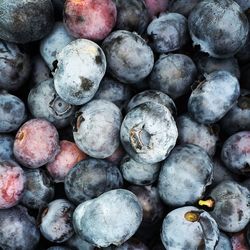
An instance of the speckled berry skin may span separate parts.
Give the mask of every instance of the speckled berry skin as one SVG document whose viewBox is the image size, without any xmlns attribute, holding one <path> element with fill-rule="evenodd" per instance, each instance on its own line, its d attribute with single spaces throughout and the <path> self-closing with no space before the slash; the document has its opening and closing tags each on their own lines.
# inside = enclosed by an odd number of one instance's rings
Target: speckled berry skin
<svg viewBox="0 0 250 250">
<path fill-rule="evenodd" d="M 187 93 L 191 88 L 191 86 L 194 82 L 196 78 L 197 74 L 197 70 L 195 65 L 191 58 L 185 55 L 181 54 L 168 54 L 166 55 L 161 55 L 159 59 L 157 60 L 151 73 L 149 79 L 150 88 L 155 89 L 161 91 L 169 96 L 174 99 L 183 95 Z"/>
<path fill-rule="evenodd" d="M 250 131 L 243 131 L 235 134 L 234 134 L 227 139 L 223 145 L 221 153 L 221 158 L 227 168 L 232 171 L 238 174 L 247 175 L 245 176 L 250 176 Z"/>
<path fill-rule="evenodd" d="M 159 173 L 160 169 L 160 165 L 159 163 L 151 164 L 139 163 L 135 161 L 128 155 L 127 155 L 123 157 L 123 158 L 120 165 L 121 172 L 125 180 L 136 185 L 140 185 L 144 186 L 145 185 L 149 185 L 155 182 L 158 178 Z"/>
<path fill-rule="evenodd" d="M 142 80 L 149 75 L 153 67 L 154 62 L 154 58 L 153 53 L 151 49 L 141 37 L 135 33 L 123 30 L 119 30 L 111 33 L 103 42 L 102 47 L 106 56 L 109 73 L 121 82 L 134 84 Z"/>
<path fill-rule="evenodd" d="M 64 26 L 62 22 L 56 22 L 52 30 L 49 34 L 49 35 L 42 39 L 40 43 L 40 53 L 43 58 L 46 62 L 48 66 L 52 71 L 54 67 L 53 63 L 56 59 L 56 55 L 68 44 L 74 40 L 76 40 L 70 35 L 69 35 Z"/>
<path fill-rule="evenodd" d="M 174 102 L 168 95 L 163 93 L 163 92 L 155 90 L 146 90 L 142 92 L 140 92 L 132 97 L 129 102 L 126 109 L 128 113 L 132 108 L 133 108 L 143 103 L 148 102 L 155 102 L 163 105 L 167 108 L 168 108 L 172 115 L 174 116 L 177 114 L 177 110 Z"/>
<path fill-rule="evenodd" d="M 73 212 L 75 208 L 69 201 L 62 199 L 58 199 L 49 203 L 47 207 L 43 212 L 41 216 L 41 219 L 40 230 L 43 236 L 50 241 L 54 242 L 59 243 L 63 242 L 67 240 L 73 235 L 74 231 L 72 221 Z"/>
<path fill-rule="evenodd" d="M 0 161 L 13 160 L 14 158 L 13 149 L 14 141 L 14 137 L 12 135 L 8 134 L 0 134 Z"/>
<path fill-rule="evenodd" d="M 54 87 L 54 82 L 52 78 L 48 80 L 44 81 L 37 84 L 30 90 L 28 97 L 28 106 L 31 113 L 35 118 L 42 118 L 47 120 L 54 124 L 58 128 L 67 127 L 72 119 L 76 110 L 75 106 L 67 103 L 59 97 Z"/>
<path fill-rule="evenodd" d="M 25 187 L 21 201 L 22 204 L 28 208 L 35 209 L 40 209 L 49 203 L 54 197 L 55 192 L 54 189 L 54 185 L 52 181 L 44 170 L 40 169 L 30 169 L 25 171 L 26 182 Z"/>
<path fill-rule="evenodd" d="M 44 165 L 53 159 L 57 153 L 59 149 L 59 144 L 58 133 L 55 127 L 51 123 L 46 120 L 42 119 L 31 119 L 22 126 L 18 131 L 15 138 L 14 147 L 13 151 L 16 159 L 23 165 L 30 168 L 36 168 L 40 167 Z"/>
<path fill-rule="evenodd" d="M 153 102 L 147 102 L 137 106 L 129 112 L 124 119 L 121 127 L 120 136 L 123 146 L 127 153 L 136 161 L 142 163 L 156 163 L 161 161 L 165 159 L 168 155 L 175 145 L 178 134 L 175 122 L 169 110 L 164 106 L 160 104 Z"/>
<path fill-rule="evenodd" d="M 2 88 L 6 90 L 16 90 L 20 88 L 25 82 L 28 78 L 31 71 L 31 63 L 30 58 L 27 53 L 21 51 L 16 44 L 10 43 L 4 41 L 0 41 L 0 88 Z"/>
<path fill-rule="evenodd" d="M 164 12 L 166 11 L 169 1 L 170 0 L 144 0 L 145 3 L 149 13 L 150 17 L 153 18 L 153 17 L 158 15 L 159 13 Z"/>
<path fill-rule="evenodd" d="M 66 102 L 70 104 L 77 105 L 81 105 L 87 102 L 92 99 L 97 90 L 99 86 L 100 82 L 104 75 L 106 70 L 106 61 L 105 56 L 101 48 L 95 43 L 89 40 L 83 39 L 78 39 L 73 41 L 66 46 L 58 53 L 56 57 L 57 63 L 56 68 L 54 74 L 54 81 L 55 89 L 59 96 Z"/>
<path fill-rule="evenodd" d="M 101 247 L 106 247 L 112 244 L 119 245 L 123 243 L 131 237 L 136 231 L 141 223 L 143 214 L 142 212 L 142 208 L 136 196 L 130 191 L 123 189 L 117 189 L 105 193 L 95 199 L 83 203 L 78 206 L 74 212 L 73 217 L 73 222 L 76 233 L 80 235 L 82 238 L 96 246 Z"/>
<path fill-rule="evenodd" d="M 189 39 L 187 20 L 183 15 L 176 13 L 163 13 L 157 18 L 153 19 L 153 21 L 148 25 L 147 30 L 147 34 L 151 42 L 150 44 L 154 51 L 158 53 L 166 53 L 180 49 L 184 45 L 186 44 Z"/>
<path fill-rule="evenodd" d="M 205 80 L 198 85 L 196 89 L 194 89 L 188 101 L 188 110 L 191 116 L 198 122 L 202 124 L 211 124 L 216 122 L 220 120 L 231 108 L 236 102 L 240 94 L 240 90 L 238 81 L 236 77 L 232 76 L 229 72 L 223 71 L 216 71 L 206 76 L 206 80 Z"/>
<path fill-rule="evenodd" d="M 247 18 L 238 4 L 231 0 L 223 0 L 219 1 L 213 0 L 205 0 L 198 3 L 189 16 L 188 22 L 190 34 L 194 44 L 199 45 L 202 51 L 205 52 L 214 57 L 221 58 L 227 58 L 232 56 L 239 51 L 246 41 L 248 33 L 249 27 Z"/>
<path fill-rule="evenodd" d="M 66 0 L 64 7 L 64 22 L 66 27 L 70 34 L 77 38 L 84 38 L 96 41 L 97 40 L 103 40 L 110 33 L 116 22 L 117 12 L 115 3 L 111 0 L 86 0 L 82 1 L 70 0 Z"/>
<path fill-rule="evenodd" d="M 221 232 L 220 233 L 219 240 L 217 246 L 216 244 L 215 250 L 233 250 L 232 245 L 230 239 L 225 233 Z"/>
<path fill-rule="evenodd" d="M 190 206 L 178 208 L 169 213 L 165 218 L 163 222 L 161 235 L 161 239 L 166 249 L 170 250 L 183 249 L 214 249 L 219 239 L 219 232 L 218 227 L 215 221 L 206 211 Z M 193 213 L 197 220 L 191 221 L 187 220 L 186 218 L 189 213 Z"/>
<path fill-rule="evenodd" d="M 78 148 L 75 143 L 66 140 L 62 140 L 61 142 L 60 140 L 60 150 L 58 154 L 56 156 L 54 160 L 46 165 L 47 170 L 52 178 L 53 178 L 54 182 L 64 182 L 64 180 L 68 172 L 79 162 L 87 158 L 87 155 Z"/>
<path fill-rule="evenodd" d="M 187 144 L 185 143 L 193 144 L 197 145 L 204 149 L 210 156 L 214 155 L 216 151 L 216 145 L 219 140 L 219 137 L 217 132 L 216 129 L 211 126 L 204 125 L 199 123 L 194 120 L 187 114 L 183 114 L 176 119 L 176 122 L 178 130 L 178 142 L 181 144 Z"/>
<path fill-rule="evenodd" d="M 22 0 L 18 1 L 14 0 L 2 0 L 0 6 L 1 17 L 0 20 L 0 38 L 7 41 L 17 43 L 26 43 L 38 40 L 47 35 L 51 30 L 54 23 L 53 12 L 53 6 L 50 0 L 46 0 L 42 1 L 38 0 Z"/>
<path fill-rule="evenodd" d="M 221 120 L 220 122 L 221 128 L 224 131 L 228 134 L 231 135 L 240 131 L 250 131 L 250 91 L 243 89 L 241 89 L 241 93 L 239 98 L 237 102 Z"/>
<path fill-rule="evenodd" d="M 189 0 L 187 4 L 187 1 L 185 0 L 173 0 L 175 1 L 170 1 L 168 9 L 169 13 L 170 12 L 178 13 L 184 15 L 186 17 L 188 17 L 190 13 L 193 9 L 201 0 Z"/>
<path fill-rule="evenodd" d="M 22 206 L 16 206 L 9 209 L 0 210 L 0 248 L 8 250 L 14 249 L 31 250 L 36 250 L 40 237 L 40 233 L 38 229 L 35 224 L 35 219 L 28 214 L 28 210 Z"/>
<path fill-rule="evenodd" d="M 186 144 L 184 145 L 175 147 L 167 159 L 163 163 L 161 171 L 159 177 L 158 188 L 160 196 L 167 205 L 174 206 L 183 206 L 187 204 L 193 204 L 197 201 L 202 198 L 206 190 L 206 187 L 212 183 L 213 171 L 213 163 L 206 151 L 198 146 L 191 144 Z"/>
<path fill-rule="evenodd" d="M 122 120 L 122 115 L 118 107 L 114 104 L 108 101 L 104 100 L 93 100 L 87 104 L 82 107 L 76 114 L 76 122 L 74 128 L 74 133 L 73 133 L 75 142 L 80 149 L 91 157 L 100 158 L 102 159 L 112 155 L 119 145 L 119 133 Z"/>
<path fill-rule="evenodd" d="M 132 96 L 132 91 L 129 85 L 124 84 L 116 80 L 106 76 L 102 79 L 99 88 L 94 97 L 94 99 L 102 99 L 113 102 L 116 105 L 121 109 L 125 107 L 129 99 L 130 100 Z"/>
<path fill-rule="evenodd" d="M 215 71 L 227 71 L 233 75 L 238 79 L 240 79 L 240 68 L 237 59 L 233 57 L 221 59 L 212 57 L 202 53 L 198 53 L 195 57 L 194 59 L 196 63 L 199 73 L 203 75 L 209 74 Z"/>
<path fill-rule="evenodd" d="M 215 205 L 213 209 L 210 213 L 217 223 L 220 229 L 226 232 L 238 232 L 245 228 L 248 223 L 250 219 L 250 210 L 249 206 L 250 198 L 250 191 L 236 182 L 232 181 L 223 181 L 212 190 L 208 196 L 215 200 Z"/>
<path fill-rule="evenodd" d="M 6 209 L 15 206 L 20 200 L 23 194 L 26 180 L 24 173 L 22 169 L 18 164 L 13 161 L 4 161 L 0 162 L 0 209 Z"/>
<path fill-rule="evenodd" d="M 90 199 L 95 198 L 104 193 L 110 190 L 122 187 L 123 183 L 122 175 L 117 167 L 111 163 L 103 160 L 91 159 L 92 158 L 78 162 L 71 170 L 70 170 L 65 179 L 64 188 L 65 188 L 65 192 L 69 200 L 70 200 L 76 204 L 80 204 L 80 203 Z"/>
<path fill-rule="evenodd" d="M 121 0 L 116 0 L 117 14 L 116 30 L 123 30 L 134 31 L 138 33 L 138 34 L 142 34 L 146 28 L 148 24 L 149 20 L 149 14 L 145 4 L 144 1 L 140 0 L 129 0 L 125 1 Z"/>
<path fill-rule="evenodd" d="M 5 91 L 0 91 L 0 115 L 1 119 L 0 126 L 0 133 L 6 133 L 14 131 L 18 129 L 26 119 L 27 117 L 26 109 L 24 104 L 22 100 L 15 96 L 10 94 Z"/>
</svg>

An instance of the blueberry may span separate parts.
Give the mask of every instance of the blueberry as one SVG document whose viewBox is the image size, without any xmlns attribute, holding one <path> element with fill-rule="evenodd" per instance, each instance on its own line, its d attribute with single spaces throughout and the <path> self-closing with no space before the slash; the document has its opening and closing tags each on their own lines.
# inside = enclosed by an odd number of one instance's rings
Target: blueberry
<svg viewBox="0 0 250 250">
<path fill-rule="evenodd" d="M 175 116 L 177 112 L 177 110 L 174 101 L 167 95 L 160 91 L 154 90 L 146 90 L 144 91 L 139 93 L 133 96 L 130 100 L 127 106 L 127 112 L 131 110 L 133 108 L 143 103 L 151 101 L 154 102 L 161 104 L 165 106 L 168 108 L 172 115 Z"/>
<path fill-rule="evenodd" d="M 114 165 L 103 160 L 92 159 L 88 159 L 79 162 L 70 170 L 65 179 L 64 187 L 67 198 L 76 204 L 78 204 L 96 197 L 107 191 L 118 188 L 122 186 L 123 182 L 122 176 L 118 168 Z"/>
<path fill-rule="evenodd" d="M 121 141 L 125 150 L 135 161 L 142 163 L 150 163 L 150 164 L 159 162 L 165 159 L 168 155 L 175 145 L 178 134 L 175 122 L 169 110 L 164 106 L 160 104 L 153 102 L 147 102 L 137 106 L 128 112 L 122 123 L 120 134 Z"/>
<path fill-rule="evenodd" d="M 22 0 L 18 1 L 14 0 L 2 0 L 0 4 L 0 11 L 1 15 L 0 26 L 0 38 L 7 41 L 17 43 L 26 43 L 38 40 L 45 36 L 49 33 L 52 28 L 54 21 L 53 14 L 53 6 L 50 0 L 46 0 L 42 1 L 38 0 L 28 0 L 30 1 Z"/>
<path fill-rule="evenodd" d="M 219 139 L 218 134 L 216 128 L 208 125 L 205 125 L 198 123 L 191 118 L 188 114 L 184 114 L 180 116 L 179 116 L 176 121 L 178 130 L 178 141 L 180 144 L 184 144 L 188 143 L 197 145 L 204 149 L 210 156 L 214 155 L 216 151 L 216 145 Z"/>
<path fill-rule="evenodd" d="M 118 107 L 114 104 L 108 101 L 104 100 L 93 100 L 87 104 L 82 107 L 76 114 L 76 122 L 74 126 L 74 133 L 73 133 L 75 142 L 80 149 L 92 157 L 99 158 L 105 158 L 112 155 L 119 146 L 119 132 L 122 120 L 122 115 Z"/>
<path fill-rule="evenodd" d="M 119 165 L 122 159 L 125 155 L 126 154 L 122 146 L 120 145 L 112 155 L 104 159 L 116 165 Z"/>
<path fill-rule="evenodd" d="M 240 70 L 239 65 L 237 59 L 233 57 L 221 59 L 217 58 L 214 58 L 202 53 L 198 53 L 195 57 L 195 63 L 196 61 L 197 68 L 200 74 L 204 75 L 209 74 L 215 71 L 227 71 L 239 79 L 240 77 Z"/>
<path fill-rule="evenodd" d="M 239 6 L 245 11 L 249 9 L 250 7 L 250 2 L 247 0 L 235 0 L 236 4 L 237 2 Z"/>
<path fill-rule="evenodd" d="M 34 209 L 39 209 L 43 207 L 53 199 L 54 195 L 54 186 L 52 181 L 48 176 L 44 170 L 39 169 L 35 169 L 33 170 L 29 170 L 25 171 L 26 183 L 23 195 L 21 200 L 22 204 L 29 208 Z"/>
<path fill-rule="evenodd" d="M 152 69 L 153 68 L 154 60 L 153 52 L 143 39 L 138 35 L 136 33 L 132 33 L 128 31 L 123 30 L 119 30 L 112 33 L 103 41 L 102 47 L 106 55 L 107 59 L 108 70 L 110 74 L 120 81 L 124 83 L 136 83 L 142 80 L 147 76 L 148 76 Z"/>
<path fill-rule="evenodd" d="M 125 106 L 132 95 L 132 91 L 129 85 L 126 85 L 118 81 L 106 76 L 102 80 L 100 84 L 99 88 L 94 97 L 94 99 L 101 99 L 113 102 L 116 105 L 121 109 Z"/>
<path fill-rule="evenodd" d="M 240 90 L 239 85 L 237 78 L 232 75 L 228 72 L 224 71 L 216 71 L 206 76 L 206 80 L 205 80 L 198 85 L 196 89 L 194 89 L 189 99 L 188 104 L 188 110 L 193 118 L 198 122 L 204 124 L 209 124 L 214 123 L 220 120 L 231 108 L 236 102 L 240 94 Z"/>
<path fill-rule="evenodd" d="M 8 93 L 4 91 L 0 91 L 0 115 L 1 119 L 0 128 L 0 133 L 5 133 L 14 131 L 18 129 L 26 119 L 27 115 L 25 106 L 22 100 L 15 96 Z"/>
<path fill-rule="evenodd" d="M 205 150 L 196 145 L 190 144 L 186 144 L 184 145 L 175 147 L 167 159 L 163 163 L 161 171 L 159 177 L 158 189 L 161 197 L 165 203 L 171 206 L 182 206 L 188 204 L 192 204 L 196 202 L 203 197 L 206 187 L 212 183 L 213 169 L 213 163 L 208 155 Z"/>
<path fill-rule="evenodd" d="M 58 133 L 55 127 L 51 123 L 46 120 L 42 119 L 32 119 L 27 122 L 23 124 L 21 128 L 18 131 L 15 138 L 14 147 L 13 151 L 16 159 L 23 165 L 30 168 L 36 168 L 40 167 L 44 165 L 53 159 L 56 155 L 59 149 L 59 142 Z"/>
<path fill-rule="evenodd" d="M 187 19 L 183 15 L 176 13 L 162 13 L 159 17 L 154 19 L 148 26 L 147 30 L 147 34 L 151 42 L 151 45 L 154 51 L 158 53 L 165 53 L 178 50 L 186 44 L 189 38 L 188 31 Z"/>
<path fill-rule="evenodd" d="M 147 26 L 149 21 L 149 14 L 145 5 L 144 1 L 140 0 L 129 0 L 125 1 L 121 0 L 117 0 L 116 2 L 117 12 L 117 16 L 116 29 L 121 30 L 135 31 L 136 32 L 140 34 L 142 34 Z"/>
<path fill-rule="evenodd" d="M 13 161 L 3 161 L 1 162 L 0 163 L 0 210 L 12 207 L 19 203 L 22 197 L 24 191 L 26 178 L 22 169 L 18 164 Z"/>
<path fill-rule="evenodd" d="M 14 141 L 14 137 L 12 135 L 8 134 L 0 134 L 0 161 L 5 161 L 14 159 L 13 149 Z"/>
<path fill-rule="evenodd" d="M 9 209 L 0 210 L 0 247 L 3 249 L 10 250 L 14 249 L 31 250 L 39 249 L 37 247 L 40 237 L 40 233 L 35 224 L 35 219 L 29 215 L 27 209 L 22 206 L 16 206 Z"/>
<path fill-rule="evenodd" d="M 79 162 L 87 158 L 87 155 L 81 151 L 80 150 L 76 145 L 75 143 L 66 140 L 62 140 L 61 142 L 60 140 L 60 151 L 56 156 L 54 160 L 50 162 L 46 165 L 46 168 L 50 175 L 53 179 L 53 181 L 57 183 L 60 182 L 64 182 L 64 179 L 69 171 Z"/>
<path fill-rule="evenodd" d="M 156 16 L 162 12 L 165 12 L 168 6 L 169 0 L 144 0 L 145 3 L 150 16 L 152 19 L 155 15 Z"/>
<path fill-rule="evenodd" d="M 240 232 L 232 234 L 231 241 L 232 249 L 249 249 L 249 246 L 247 240 L 247 233 L 243 231 Z"/>
<path fill-rule="evenodd" d="M 227 58 L 232 56 L 238 52 L 243 46 L 246 41 L 248 33 L 249 27 L 248 21 L 245 15 L 238 4 L 237 4 L 232 0 L 204 0 L 197 4 L 189 16 L 188 22 L 190 34 L 193 41 L 195 45 L 199 45 L 204 53 L 205 52 L 214 57 L 221 58 Z"/>
<path fill-rule="evenodd" d="M 64 5 L 64 23 L 66 27 L 70 34 L 77 38 L 84 38 L 89 39 L 95 41 L 104 39 L 110 33 L 116 22 L 117 12 L 115 2 L 112 0 L 91 0 L 83 1 L 67 0 Z"/>
<path fill-rule="evenodd" d="M 41 40 L 40 45 L 40 53 L 43 58 L 46 62 L 48 66 L 51 70 L 54 68 L 53 63 L 56 59 L 56 55 L 68 44 L 75 39 L 73 37 L 69 35 L 64 26 L 62 22 L 56 22 L 54 26 L 52 31 L 46 37 Z"/>
<path fill-rule="evenodd" d="M 243 131 L 232 135 L 232 136 L 227 139 L 223 145 L 221 153 L 221 158 L 227 168 L 237 174 L 241 174 L 243 175 L 250 176 L 249 172 L 250 170 L 250 153 L 249 149 L 250 143 L 250 131 Z"/>
<path fill-rule="evenodd" d="M 53 123 L 56 127 L 60 128 L 69 125 L 71 121 L 76 110 L 75 106 L 67 103 L 62 99 L 60 98 L 55 89 L 53 79 L 47 80 L 36 84 L 33 88 L 32 87 L 28 96 L 28 106 L 30 111 L 35 118 L 43 118 Z"/>
<path fill-rule="evenodd" d="M 80 105 L 85 103 L 92 99 L 98 88 L 99 84 L 105 73 L 106 67 L 106 61 L 105 56 L 103 52 L 99 46 L 95 43 L 89 40 L 82 39 L 78 39 L 73 41 L 66 46 L 56 55 L 56 59 L 55 64 L 56 68 L 54 73 L 54 81 L 55 89 L 59 96 L 66 102 L 70 104 L 76 105 Z"/>
<path fill-rule="evenodd" d="M 181 54 L 170 54 L 166 55 L 161 55 L 159 59 L 156 62 L 152 71 L 150 75 L 150 79 L 149 81 L 151 89 L 156 89 L 163 92 L 168 95 L 172 98 L 176 98 L 181 96 L 187 93 L 191 87 L 195 80 L 197 75 L 197 70 L 195 65 L 192 60 L 188 56 Z"/>
<path fill-rule="evenodd" d="M 122 160 L 120 166 L 121 172 L 125 180 L 136 185 L 149 185 L 155 182 L 158 178 L 159 173 L 160 169 L 160 165 L 159 163 L 151 164 L 139 163 L 134 160 L 128 155 L 126 155 Z"/>
<path fill-rule="evenodd" d="M 72 219 L 74 208 L 74 207 L 69 201 L 62 199 L 58 199 L 53 201 L 48 204 L 47 208 L 45 208 L 41 216 L 41 219 L 40 230 L 42 234 L 46 239 L 50 241 L 59 243 L 63 242 L 67 240 L 72 236 L 74 232 L 72 223 Z"/>
<path fill-rule="evenodd" d="M 220 124 L 223 132 L 224 130 L 227 134 L 232 135 L 240 131 L 249 131 L 250 129 L 250 91 L 243 89 L 241 89 L 240 97 L 239 98 L 237 103 L 233 105 L 233 106 L 221 120 Z"/>
<path fill-rule="evenodd" d="M 162 220 L 164 215 L 165 209 L 165 208 L 161 200 L 156 187 L 148 186 L 141 187 L 139 186 L 129 186 L 128 189 L 130 191 L 136 195 L 143 209 L 143 213 L 142 226 L 149 226 L 150 228 L 155 224 Z"/>
<path fill-rule="evenodd" d="M 18 47 L 17 45 L 3 41 L 0 41 L 0 63 L 1 67 L 0 72 L 0 88 L 2 88 L 6 90 L 16 90 L 20 88 L 28 78 L 31 71 L 31 65 L 30 58 L 27 53 L 22 52 Z"/>
<path fill-rule="evenodd" d="M 215 250 L 233 250 L 232 245 L 230 239 L 225 233 L 221 232 L 220 233 L 219 240 L 217 246 L 216 244 Z"/>
<path fill-rule="evenodd" d="M 161 239 L 166 249 L 172 250 L 177 249 L 214 249 L 219 239 L 219 231 L 217 225 L 215 221 L 206 211 L 198 209 L 196 207 L 188 206 L 186 207 L 178 208 L 170 212 L 165 218 L 163 222 L 161 235 Z"/>
<path fill-rule="evenodd" d="M 223 181 L 218 185 L 214 188 L 212 190 L 209 195 L 215 202 L 215 205 L 213 209 L 210 213 L 211 215 L 216 221 L 220 229 L 226 232 L 237 232 L 245 228 L 245 227 L 249 221 L 250 217 L 250 210 L 249 206 L 250 198 L 250 191 L 236 182 L 232 181 Z"/>
<path fill-rule="evenodd" d="M 201 0 L 189 0 L 187 4 L 187 1 L 185 0 L 172 0 L 169 5 L 168 10 L 171 12 L 173 12 L 181 14 L 187 17 L 188 17 L 190 13 L 193 9 Z"/>
<path fill-rule="evenodd" d="M 74 228 L 79 235 L 85 240 L 99 247 L 106 247 L 112 244 L 116 245 L 116 246 L 121 244 L 128 240 L 137 230 L 142 220 L 142 208 L 136 196 L 128 190 L 122 189 L 117 189 L 105 193 L 95 199 L 83 203 L 78 206 L 74 212 L 73 217 Z"/>
</svg>

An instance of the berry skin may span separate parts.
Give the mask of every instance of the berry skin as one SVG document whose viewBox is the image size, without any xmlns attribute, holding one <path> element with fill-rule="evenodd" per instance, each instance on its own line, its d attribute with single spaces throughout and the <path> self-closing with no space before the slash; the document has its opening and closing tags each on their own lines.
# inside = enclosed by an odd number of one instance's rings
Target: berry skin
<svg viewBox="0 0 250 250">
<path fill-rule="evenodd" d="M 247 18 L 240 7 L 235 1 L 231 0 L 205 0 L 197 4 L 189 16 L 188 22 L 190 34 L 194 44 L 200 46 L 203 52 L 207 52 L 210 56 L 218 58 L 226 58 L 231 57 L 239 51 L 243 46 L 247 39 L 248 32 L 249 26 Z"/>
<path fill-rule="evenodd" d="M 178 134 L 175 122 L 169 110 L 164 106 L 155 102 L 147 102 L 137 106 L 127 113 L 122 123 L 120 134 L 121 141 L 126 152 L 136 161 L 140 163 L 147 163 L 151 164 L 159 162 L 165 159 L 168 155 L 175 145 Z"/>
<path fill-rule="evenodd" d="M 152 18 L 162 12 L 165 12 L 167 8 L 169 0 L 146 0 L 144 1 L 148 10 L 150 17 Z"/>
<path fill-rule="evenodd" d="M 129 239 L 137 230 L 142 220 L 142 208 L 136 196 L 128 190 L 122 189 L 115 189 L 107 192 L 95 199 L 84 202 L 79 205 L 74 212 L 73 217 L 73 222 L 75 231 L 81 238 L 98 247 L 106 247 L 112 244 L 117 246 L 120 245 Z"/>
<path fill-rule="evenodd" d="M 104 54 L 101 48 L 95 43 L 89 40 L 83 39 L 78 39 L 73 41 L 66 46 L 57 54 L 56 59 L 56 68 L 54 74 L 54 83 L 55 89 L 59 96 L 67 103 L 74 105 L 81 105 L 91 100 L 95 94 L 104 75 L 106 70 L 106 59 Z"/>
<path fill-rule="evenodd" d="M 189 0 L 187 5 L 187 3 L 186 0 L 175 0 L 170 2 L 168 9 L 171 12 L 178 13 L 184 15 L 186 17 L 188 17 L 190 13 L 193 9 L 201 0 Z"/>
<path fill-rule="evenodd" d="M 116 22 L 117 12 L 115 3 L 111 0 L 86 0 L 82 1 L 70 0 L 66 0 L 64 7 L 64 23 L 67 29 L 71 35 L 77 38 L 83 38 L 93 40 L 95 41 L 102 40 L 110 33 Z"/>
<path fill-rule="evenodd" d="M 16 205 L 20 200 L 22 196 L 24 191 L 26 178 L 22 169 L 18 164 L 13 161 L 2 161 L 4 162 L 0 162 L 0 209 L 4 209 L 12 207 Z"/>
<path fill-rule="evenodd" d="M 13 148 L 14 142 L 14 137 L 12 135 L 8 134 L 0 134 L 0 161 L 3 161 L 14 160 Z"/>
<path fill-rule="evenodd" d="M 22 126 L 18 131 L 15 138 L 14 147 L 13 151 L 16 159 L 23 165 L 30 168 L 36 168 L 40 167 L 44 165 L 53 159 L 57 153 L 59 149 L 59 144 L 58 133 L 55 127 L 51 123 L 46 120 L 42 119 L 31 119 Z"/>
</svg>

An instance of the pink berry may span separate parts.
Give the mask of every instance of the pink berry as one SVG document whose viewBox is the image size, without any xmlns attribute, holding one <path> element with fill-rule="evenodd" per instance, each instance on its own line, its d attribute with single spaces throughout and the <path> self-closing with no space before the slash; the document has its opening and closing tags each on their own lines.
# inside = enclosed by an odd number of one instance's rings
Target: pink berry
<svg viewBox="0 0 250 250">
<path fill-rule="evenodd" d="M 58 132 L 53 124 L 43 119 L 32 119 L 22 125 L 17 133 L 14 144 L 14 154 L 17 160 L 23 165 L 27 167 L 33 168 L 37 168 L 42 166 L 49 162 L 49 161 L 53 160 L 59 149 L 59 145 Z"/>
<path fill-rule="evenodd" d="M 70 169 L 74 167 L 76 163 L 87 158 L 87 155 L 78 148 L 75 143 L 69 141 L 63 140 L 64 141 L 60 141 L 60 151 L 55 158 L 55 160 L 47 164 L 47 169 L 50 174 L 56 183 L 57 182 L 63 182 L 65 177 L 69 171 Z"/>
<path fill-rule="evenodd" d="M 21 167 L 16 163 L 12 161 L 6 161 L 0 163 L 0 209 L 4 209 L 12 207 L 18 203 L 24 191 L 25 179 L 24 173 Z"/>
<path fill-rule="evenodd" d="M 145 0 L 145 3 L 149 13 L 150 17 L 152 18 L 162 12 L 166 11 L 168 4 L 168 0 Z"/>
<path fill-rule="evenodd" d="M 111 0 L 66 0 L 64 10 L 64 22 L 69 33 L 73 36 L 77 38 L 84 38 L 94 40 L 103 40 L 110 33 L 116 22 L 117 11 L 115 3 Z"/>
</svg>

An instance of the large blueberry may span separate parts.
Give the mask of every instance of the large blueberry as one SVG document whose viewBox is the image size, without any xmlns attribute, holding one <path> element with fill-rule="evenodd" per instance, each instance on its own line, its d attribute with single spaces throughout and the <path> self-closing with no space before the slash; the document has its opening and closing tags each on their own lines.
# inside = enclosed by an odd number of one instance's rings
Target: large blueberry
<svg viewBox="0 0 250 250">
<path fill-rule="evenodd" d="M 190 144 L 175 147 L 169 156 L 164 162 L 159 176 L 158 189 L 161 197 L 165 203 L 171 206 L 182 206 L 188 204 L 192 204 L 202 198 L 206 190 L 206 187 L 212 183 L 213 171 L 213 163 L 208 155 L 205 150 L 196 145 Z"/>
<path fill-rule="evenodd" d="M 169 110 L 164 106 L 155 102 L 147 102 L 139 105 L 134 108 L 130 111 L 128 113 L 124 119 L 121 128 L 120 135 L 121 141 L 125 149 L 130 156 L 136 161 L 143 163 L 156 163 L 161 161 L 165 159 L 168 155 L 175 145 L 177 138 L 178 134 L 176 125 L 174 120 Z"/>
<path fill-rule="evenodd" d="M 105 158 L 111 156 L 119 146 L 119 133 L 122 120 L 122 115 L 119 108 L 116 105 L 109 101 L 103 100 L 93 100 L 87 104 L 82 107 L 76 114 L 76 121 L 74 125 L 74 133 L 73 133 L 75 142 L 80 149 L 87 154 L 92 157 L 99 158 Z"/>
<path fill-rule="evenodd" d="M 195 65 L 191 58 L 185 55 L 181 54 L 169 54 L 167 55 L 161 55 L 159 59 L 156 62 L 152 71 L 150 75 L 149 81 L 151 89 L 156 89 L 163 92 L 173 98 L 179 97 L 187 93 L 191 88 L 191 86 L 194 82 L 196 78 L 197 74 L 197 70 Z"/>
<path fill-rule="evenodd" d="M 188 104 L 188 110 L 192 117 L 198 122 L 204 124 L 209 124 L 214 123 L 220 120 L 231 108 L 236 102 L 240 94 L 240 90 L 239 85 L 237 78 L 232 75 L 226 71 L 216 71 L 206 76 L 206 80 L 205 80 L 198 85 L 196 89 L 194 89 L 189 99 Z"/>
<path fill-rule="evenodd" d="M 74 212 L 73 217 L 74 230 L 85 240 L 99 247 L 106 247 L 112 244 L 119 245 L 123 243 L 131 237 L 136 231 L 141 223 L 143 214 L 142 212 L 142 208 L 136 196 L 130 191 L 123 189 L 118 189 L 116 190 L 108 191 L 97 198 L 83 203 L 78 206 Z"/>
<path fill-rule="evenodd" d="M 99 86 L 100 82 L 104 75 L 106 70 L 106 59 L 104 54 L 101 48 L 95 43 L 89 40 L 83 39 L 78 39 L 73 41 L 63 48 L 56 56 L 55 66 L 56 66 L 55 72 L 53 73 L 54 77 L 54 82 L 56 91 L 61 98 L 66 102 L 70 104 L 76 105 L 80 105 L 85 103 L 92 99 L 97 90 Z"/>
<path fill-rule="evenodd" d="M 67 198 L 76 204 L 80 204 L 80 203 L 97 197 L 103 193 L 116 188 L 122 187 L 123 183 L 122 175 L 117 167 L 111 163 L 103 160 L 92 159 L 88 159 L 79 162 L 70 170 L 65 179 L 64 186 Z"/>
<path fill-rule="evenodd" d="M 119 30 L 112 33 L 103 41 L 102 47 L 105 53 L 107 58 L 107 62 L 108 70 L 115 78 L 124 83 L 136 83 L 144 79 L 151 71 L 153 67 L 154 62 L 154 58 L 153 53 L 149 46 L 146 44 L 145 40 L 135 33 L 123 30 Z"/>
<path fill-rule="evenodd" d="M 231 0 L 204 0 L 197 4 L 196 6 L 190 14 L 188 21 L 190 34 L 193 41 L 195 45 L 199 45 L 202 51 L 209 53 L 212 57 L 224 58 L 231 57 L 239 51 L 246 41 L 249 29 L 249 26 L 247 18 L 240 7 L 235 1 Z"/>
</svg>

